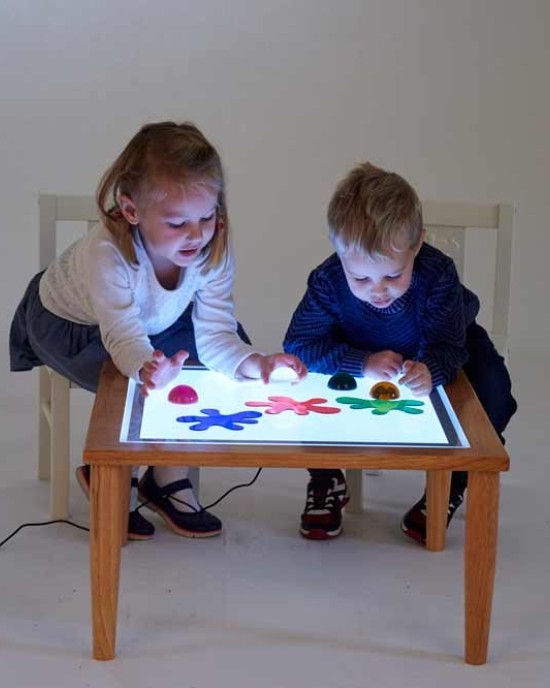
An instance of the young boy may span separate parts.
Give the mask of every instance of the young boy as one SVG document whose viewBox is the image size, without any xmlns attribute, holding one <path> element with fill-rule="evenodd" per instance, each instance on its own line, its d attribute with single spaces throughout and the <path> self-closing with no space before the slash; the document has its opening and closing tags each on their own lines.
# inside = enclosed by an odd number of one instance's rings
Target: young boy
<svg viewBox="0 0 550 688">
<path fill-rule="evenodd" d="M 517 407 L 511 392 L 511 381 L 503 359 L 497 352 L 485 331 L 475 320 L 479 310 L 479 299 L 460 283 L 453 261 L 439 250 L 425 243 L 421 204 L 414 189 L 398 175 L 365 163 L 356 167 L 339 183 L 328 207 L 329 237 L 336 251 L 310 274 L 306 293 L 293 315 L 285 338 L 284 349 L 300 358 L 311 371 L 330 374 L 342 371 L 356 376 L 369 375 L 388 380 L 395 376 L 416 395 L 429 394 L 433 386 L 449 383 L 463 367 L 495 430 L 501 436 Z M 342 509 L 349 499 L 345 479 L 341 470 L 311 469 L 305 509 L 301 517 L 300 533 L 310 539 L 326 539 L 339 535 L 342 529 Z M 402 518 L 401 527 L 405 534 L 421 544 L 426 544 L 426 494 Z M 468 473 L 455 471 L 452 475 L 447 525 L 462 502 Z"/>
</svg>

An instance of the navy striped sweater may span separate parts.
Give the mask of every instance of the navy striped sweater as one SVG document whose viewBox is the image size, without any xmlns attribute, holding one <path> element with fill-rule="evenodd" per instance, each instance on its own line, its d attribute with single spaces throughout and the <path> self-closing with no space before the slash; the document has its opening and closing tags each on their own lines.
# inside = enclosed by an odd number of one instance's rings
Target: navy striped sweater
<svg viewBox="0 0 550 688">
<path fill-rule="evenodd" d="M 392 350 L 401 354 L 407 360 L 417 360 L 426 364 L 431 372 L 433 385 L 444 384 L 453 379 L 468 357 L 466 346 L 466 328 L 473 323 L 479 310 L 479 299 L 461 284 L 452 259 L 428 244 L 423 244 L 415 259 L 411 284 L 406 293 L 385 309 L 378 309 L 354 296 L 349 289 L 341 263 L 335 253 L 310 273 L 307 289 L 291 320 L 284 342 L 284 350 L 301 358 L 311 371 L 332 374 L 338 371 L 344 371 L 356 376 L 361 376 L 366 356 L 382 350 Z"/>
</svg>

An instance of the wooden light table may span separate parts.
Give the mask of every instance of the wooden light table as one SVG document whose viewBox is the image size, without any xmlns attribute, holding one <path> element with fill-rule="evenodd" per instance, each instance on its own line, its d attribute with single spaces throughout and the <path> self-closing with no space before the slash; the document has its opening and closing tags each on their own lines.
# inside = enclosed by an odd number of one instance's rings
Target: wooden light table
<svg viewBox="0 0 550 688">
<path fill-rule="evenodd" d="M 445 389 L 471 448 L 379 447 L 276 445 L 199 444 L 138 442 L 124 443 L 119 440 L 128 382 L 110 361 L 104 365 L 90 421 L 84 452 L 84 462 L 92 465 L 90 499 L 90 557 L 93 635 L 93 658 L 110 661 L 115 655 L 117 614 L 121 548 L 127 537 L 127 510 L 132 465 L 244 467 L 339 468 L 396 470 L 421 470 L 427 472 L 427 550 L 440 551 L 444 549 L 450 476 L 452 470 L 468 471 L 465 550 L 465 661 L 470 664 L 484 664 L 487 658 L 497 542 L 500 472 L 509 469 L 509 458 L 464 374 Z"/>
</svg>

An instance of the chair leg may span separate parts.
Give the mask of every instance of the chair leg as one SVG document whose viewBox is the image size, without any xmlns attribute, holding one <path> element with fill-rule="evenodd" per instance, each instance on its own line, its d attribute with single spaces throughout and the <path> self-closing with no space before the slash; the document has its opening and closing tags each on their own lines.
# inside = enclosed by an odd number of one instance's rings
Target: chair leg
<svg viewBox="0 0 550 688">
<path fill-rule="evenodd" d="M 51 375 L 51 471 L 50 498 L 50 514 L 53 519 L 67 518 L 69 514 L 69 489 L 70 467 L 70 383 L 68 379 L 52 370 Z"/>
<path fill-rule="evenodd" d="M 350 496 L 350 499 L 345 509 L 350 513 L 362 513 L 363 497 L 362 470 L 358 469 L 346 469 L 346 479 Z"/>
<path fill-rule="evenodd" d="M 50 471 L 51 455 L 50 451 L 51 423 L 51 412 L 50 375 L 48 369 L 44 366 L 39 367 L 39 387 L 38 410 L 38 480 L 50 480 Z"/>
<path fill-rule="evenodd" d="M 192 484 L 194 493 L 197 500 L 200 501 L 199 497 L 200 493 L 200 471 L 199 467 L 189 467 L 188 477 Z"/>
</svg>

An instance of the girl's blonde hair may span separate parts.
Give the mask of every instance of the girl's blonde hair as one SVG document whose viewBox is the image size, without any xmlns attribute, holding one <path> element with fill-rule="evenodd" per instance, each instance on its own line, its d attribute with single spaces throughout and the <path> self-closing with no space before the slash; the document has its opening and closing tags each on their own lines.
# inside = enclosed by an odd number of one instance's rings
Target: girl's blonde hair
<svg viewBox="0 0 550 688">
<path fill-rule="evenodd" d="M 371 257 L 385 257 L 391 252 L 407 250 L 417 246 L 421 240 L 423 225 L 421 203 L 415 191 L 408 182 L 398 175 L 384 170 L 366 162 L 353 168 L 338 185 L 329 203 L 327 214 L 329 237 L 339 252 L 360 251 Z"/>
<path fill-rule="evenodd" d="M 114 162 L 106 171 L 100 181 L 96 194 L 96 199 L 100 217 L 107 228 L 115 238 L 124 256 L 133 265 L 138 265 L 133 238 L 133 228 L 122 215 L 117 204 L 121 194 L 128 195 L 137 205 L 142 207 L 155 198 L 162 197 L 174 185 L 184 188 L 195 186 L 205 186 L 217 194 L 216 230 L 212 239 L 202 251 L 202 269 L 206 270 L 218 266 L 227 255 L 229 226 L 223 170 L 220 158 L 216 150 L 195 125 L 189 122 L 178 123 L 168 121 L 147 124 L 137 132 Z"/>
</svg>

